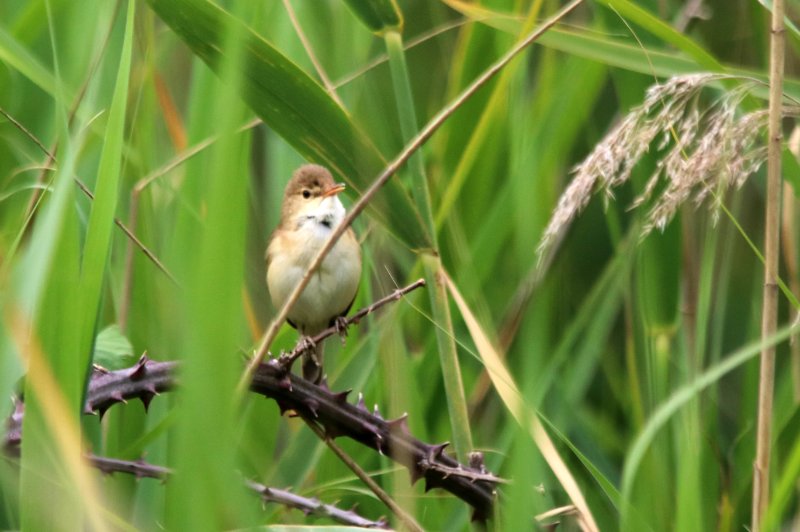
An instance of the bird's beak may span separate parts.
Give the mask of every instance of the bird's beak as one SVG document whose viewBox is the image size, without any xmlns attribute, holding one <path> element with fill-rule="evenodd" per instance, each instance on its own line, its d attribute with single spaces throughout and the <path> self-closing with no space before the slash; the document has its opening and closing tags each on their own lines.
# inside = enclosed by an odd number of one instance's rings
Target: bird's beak
<svg viewBox="0 0 800 532">
<path fill-rule="evenodd" d="M 343 191 L 347 186 L 343 183 L 337 183 L 330 188 L 324 191 L 322 194 L 323 197 L 328 197 L 333 196 Z"/>
</svg>

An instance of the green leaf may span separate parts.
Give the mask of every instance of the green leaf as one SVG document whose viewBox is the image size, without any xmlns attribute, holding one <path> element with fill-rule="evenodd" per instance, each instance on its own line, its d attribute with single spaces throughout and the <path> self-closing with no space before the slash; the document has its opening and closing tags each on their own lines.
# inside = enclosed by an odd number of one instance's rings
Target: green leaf
<svg viewBox="0 0 800 532">
<path fill-rule="evenodd" d="M 633 44 L 592 31 L 556 27 L 547 32 L 538 39 L 537 43 L 565 53 L 592 60 L 611 66 L 647 75 L 665 77 L 707 70 L 710 61 L 702 54 L 692 58 L 685 53 L 669 51 L 664 49 L 644 48 L 639 43 Z M 477 7 L 454 0 L 444 0 L 448 5 L 462 14 L 488 26 L 513 35 L 517 35 L 522 25 L 521 19 L 517 16 Z M 755 85 L 751 92 L 762 99 L 767 97 L 767 77 L 764 73 L 717 63 L 720 68 L 710 69 L 715 72 L 723 72 L 734 77 L 750 78 L 764 83 Z M 800 98 L 800 80 L 787 78 L 784 85 L 784 93 L 796 99 Z"/>
<path fill-rule="evenodd" d="M 221 28 L 230 27 L 242 37 L 244 44 L 244 56 L 238 67 L 242 69 L 241 95 L 256 114 L 306 158 L 324 165 L 350 185 L 349 190 L 361 194 L 385 166 L 385 160 L 368 138 L 317 82 L 242 22 L 212 3 L 198 0 L 148 0 L 155 11 L 187 44 L 193 52 L 218 73 L 228 53 L 224 48 Z M 370 212 L 408 245 L 414 248 L 427 247 L 429 240 L 420 216 L 408 193 L 397 180 L 391 180 L 370 204 Z"/>
<path fill-rule="evenodd" d="M 87 354 L 86 366 L 88 370 L 88 355 L 91 351 L 91 343 L 102 296 L 102 290 L 107 263 L 111 248 L 111 236 L 118 199 L 120 178 L 122 170 L 122 149 L 124 141 L 126 108 L 131 64 L 135 3 L 131 0 L 129 5 L 124 39 L 108 121 L 104 135 L 104 142 L 98 169 L 97 183 L 91 210 L 81 266 L 80 288 L 82 315 L 81 331 L 83 352 Z"/>
<path fill-rule="evenodd" d="M 112 324 L 102 330 L 97 336 L 94 347 L 93 362 L 107 369 L 115 370 L 130 366 L 135 359 L 132 345 L 128 339 L 121 331 L 118 325 Z"/>
<path fill-rule="evenodd" d="M 628 0 L 599 0 L 599 3 L 604 4 L 624 19 L 633 22 L 664 41 L 675 46 L 694 59 L 696 63 L 704 69 L 715 72 L 725 71 L 725 67 L 695 42 L 653 15 L 644 9 L 632 3 Z"/>
<path fill-rule="evenodd" d="M 757 342 L 751 343 L 741 348 L 719 363 L 709 368 L 693 381 L 675 390 L 651 415 L 642 431 L 637 436 L 627 454 L 623 471 L 622 492 L 624 500 L 629 500 L 637 472 L 647 450 L 657 434 L 672 417 L 684 406 L 707 388 L 720 380 L 723 376 L 759 355 L 765 345 L 775 345 L 787 339 L 797 330 L 793 327 L 784 327 L 763 342 Z"/>
<path fill-rule="evenodd" d="M 382 34 L 390 30 L 402 31 L 403 21 L 402 14 L 396 4 L 395 0 L 345 0 L 345 2 L 353 13 L 374 33 L 378 34 Z"/>
<path fill-rule="evenodd" d="M 12 68 L 19 72 L 40 88 L 49 94 L 55 94 L 56 90 L 56 81 L 53 75 L 42 63 L 11 35 L 4 29 L 0 27 L 0 63 Z M 61 90 L 67 89 L 62 85 Z M 65 96 L 69 99 L 69 94 Z"/>
</svg>

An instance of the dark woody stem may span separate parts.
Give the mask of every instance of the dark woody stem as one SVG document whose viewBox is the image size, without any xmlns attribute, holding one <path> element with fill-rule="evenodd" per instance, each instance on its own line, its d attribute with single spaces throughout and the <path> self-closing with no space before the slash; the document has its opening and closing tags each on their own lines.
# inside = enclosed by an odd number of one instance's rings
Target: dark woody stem
<svg viewBox="0 0 800 532">
<path fill-rule="evenodd" d="M 325 386 L 317 386 L 285 370 L 276 359 L 257 366 L 250 387 L 251 391 L 275 400 L 282 412 L 292 411 L 317 423 L 329 438 L 346 436 L 392 458 L 408 468 L 413 483 L 424 477 L 427 490 L 441 487 L 474 507 L 474 519 L 485 520 L 490 516 L 495 497 L 495 486 L 503 480 L 485 471 L 479 454 L 475 453 L 469 465 L 461 464 L 443 452 L 448 443 L 432 445 L 416 439 L 409 432 L 405 416 L 392 420 L 383 419 L 377 409 L 371 413 L 367 410 L 361 397 L 356 405 L 346 402 L 349 391 L 333 392 Z M 178 362 L 156 362 L 144 356 L 132 367 L 114 371 L 95 369 L 91 377 L 84 412 L 102 414 L 114 404 L 138 398 L 147 406 L 154 396 L 175 388 Z M 18 452 L 21 439 L 23 404 L 18 401 L 9 420 L 4 447 L 10 453 Z"/>
<path fill-rule="evenodd" d="M 391 458 L 409 469 L 412 483 L 424 477 L 426 490 L 437 487 L 447 490 L 474 507 L 474 519 L 485 520 L 491 515 L 496 485 L 504 481 L 485 470 L 481 453 L 471 453 L 469 465 L 463 465 L 443 452 L 448 443 L 433 445 L 419 441 L 409 433 L 406 415 L 394 420 L 383 420 L 376 406 L 373 412 L 368 411 L 360 394 L 356 405 L 346 402 L 350 391 L 332 392 L 326 382 L 316 385 L 289 372 L 291 364 L 303 351 L 297 346 L 291 353 L 258 365 L 250 382 L 250 390 L 275 400 L 282 413 L 290 411 L 300 416 L 318 433 L 331 440 L 339 436 L 346 436 Z M 155 396 L 175 388 L 179 365 L 176 361 L 156 362 L 143 355 L 133 367 L 112 371 L 95 366 L 88 387 L 84 413 L 103 415 L 112 405 L 132 399 L 141 399 L 146 409 Z M 10 454 L 19 453 L 24 404 L 15 399 L 14 411 L 8 421 L 3 448 Z M 370 313 L 425 284 L 421 279 L 360 310 L 346 321 L 346 325 L 354 324 Z M 337 327 L 331 327 L 312 338 L 315 343 L 340 331 Z M 139 475 L 141 470 L 135 469 L 126 471 Z M 107 465 L 111 459 L 103 459 Z"/>
</svg>

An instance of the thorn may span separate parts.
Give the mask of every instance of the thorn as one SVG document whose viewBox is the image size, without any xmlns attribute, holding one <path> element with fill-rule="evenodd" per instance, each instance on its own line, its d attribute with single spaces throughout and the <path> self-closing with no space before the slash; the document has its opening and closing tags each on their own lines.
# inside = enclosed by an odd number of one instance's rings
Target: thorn
<svg viewBox="0 0 800 532">
<path fill-rule="evenodd" d="M 92 373 L 101 374 L 108 374 L 109 372 L 110 371 L 106 368 L 97 364 L 92 364 Z"/>
<path fill-rule="evenodd" d="M 129 376 L 130 380 L 138 380 L 142 378 L 145 374 L 147 370 L 146 366 L 149 359 L 145 351 L 139 359 L 136 364 L 133 368 Z"/>
<path fill-rule="evenodd" d="M 379 408 L 377 402 L 374 406 L 373 411 L 373 415 L 379 419 L 383 420 L 379 410 Z"/>
<path fill-rule="evenodd" d="M 435 461 L 441 459 L 444 450 L 450 443 L 446 441 L 440 444 L 429 446 L 429 456 L 432 461 Z"/>
<path fill-rule="evenodd" d="M 347 402 L 347 398 L 349 394 L 353 390 L 347 389 L 340 392 L 332 392 L 332 397 L 334 401 L 340 404 L 343 404 Z"/>
<path fill-rule="evenodd" d="M 97 408 L 97 413 L 99 417 L 100 421 L 102 421 L 103 417 L 110 407 L 110 405 L 105 405 Z"/>
<path fill-rule="evenodd" d="M 110 399 L 115 402 L 127 404 L 127 400 L 125 399 L 120 391 L 116 390 L 109 395 Z"/>
<path fill-rule="evenodd" d="M 424 477 L 424 473 L 422 467 L 418 464 L 413 464 L 409 466 L 410 482 L 412 486 L 416 484 L 420 479 Z"/>
<path fill-rule="evenodd" d="M 380 433 L 379 434 L 376 430 L 375 434 L 376 448 L 379 453 L 380 454 L 385 456 L 384 449 L 384 440 Z"/>
<path fill-rule="evenodd" d="M 331 391 L 329 387 L 328 381 L 327 374 L 323 375 L 323 376 L 318 384 L 318 386 L 329 392 Z"/>
<path fill-rule="evenodd" d="M 358 400 L 356 406 L 360 409 L 366 412 L 367 411 L 363 395 L 360 391 L 359 393 Z"/>
<path fill-rule="evenodd" d="M 155 396 L 155 394 L 153 393 L 148 392 L 146 393 L 141 394 L 140 398 L 143 404 L 146 413 L 149 411 L 149 406 L 152 400 Z"/>
<path fill-rule="evenodd" d="M 317 411 L 319 407 L 319 402 L 315 399 L 309 399 L 306 405 L 309 410 L 313 415 L 317 419 L 318 415 Z"/>
<path fill-rule="evenodd" d="M 84 407 L 83 412 L 84 415 L 96 415 L 97 413 L 90 403 L 88 402 L 87 402 Z"/>
<path fill-rule="evenodd" d="M 293 388 L 292 385 L 290 377 L 288 372 L 287 372 L 279 379 L 278 384 L 281 388 L 285 389 L 291 392 Z"/>
<path fill-rule="evenodd" d="M 392 420 L 388 420 L 387 423 L 390 432 L 400 432 L 404 434 L 409 433 L 408 424 L 408 415 L 409 414 L 405 413 L 397 418 Z"/>
</svg>

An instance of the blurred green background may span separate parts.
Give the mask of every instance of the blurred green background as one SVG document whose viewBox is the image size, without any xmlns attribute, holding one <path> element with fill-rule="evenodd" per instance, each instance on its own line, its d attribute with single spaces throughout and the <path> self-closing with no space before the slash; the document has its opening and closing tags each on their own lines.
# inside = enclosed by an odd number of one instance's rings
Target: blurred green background
<svg viewBox="0 0 800 532">
<path fill-rule="evenodd" d="M 349 184 L 344 204 L 351 205 L 415 133 L 521 37 L 565 4 L 556 1 L 486 0 L 481 2 L 397 0 L 400 19 L 369 27 L 357 12 L 370 3 L 312 0 L 250 2 L 183 0 L 123 1 L 2 0 L 0 18 L 0 398 L 25 390 L 26 414 L 22 459 L 0 459 L 0 529 L 229 529 L 285 524 L 332 524 L 260 501 L 243 487 L 242 476 L 336 504 L 375 519 L 389 511 L 298 419 L 281 418 L 276 404 L 258 395 L 236 402 L 234 390 L 243 366 L 274 314 L 265 285 L 264 250 L 278 219 L 282 190 L 294 169 L 308 159 L 326 165 Z M 487 345 L 502 357 L 530 413 L 536 410 L 601 530 L 739 530 L 750 523 L 763 266 L 744 236 L 759 246 L 763 238 L 763 169 L 721 200 L 727 209 L 716 224 L 707 209 L 686 205 L 664 232 L 638 237 L 645 210 L 627 209 L 657 162 L 653 152 L 609 202 L 596 197 L 575 221 L 544 270 L 538 268 L 537 244 L 574 166 L 644 97 L 648 86 L 671 75 L 707 71 L 767 79 L 769 10 L 757 1 L 587 0 L 459 108 L 387 186 L 355 224 L 366 260 L 355 310 L 417 278 L 447 272 L 468 308 L 455 305 L 442 285 L 421 289 L 351 328 L 346 344 L 329 340 L 326 369 L 333 390 L 352 388 L 389 418 L 408 412 L 411 433 L 426 442 L 454 441 L 454 451 L 481 450 L 489 470 L 513 482 L 500 486 L 494 529 L 525 530 L 558 520 L 569 530 L 579 526 L 568 514 L 538 522 L 534 516 L 573 502 L 509 402 L 501 398 L 485 371 Z M 800 471 L 800 369 L 785 341 L 778 346 L 771 512 L 785 530 L 799 526 L 796 479 Z M 156 360 L 184 360 L 180 391 L 157 397 L 146 414 L 140 402 L 115 406 L 101 419 L 79 415 L 89 360 L 113 369 L 129 366 L 144 352 Z M 470 507 L 445 492 L 410 485 L 408 471 L 369 449 L 343 439 L 339 444 L 427 530 L 470 529 Z M 168 483 L 86 470 L 78 461 L 82 447 L 103 455 L 175 467 L 177 475 Z M 781 276 L 793 288 L 797 283 L 796 164 L 787 150 Z M 797 73 L 798 32 L 787 32 L 787 96 L 800 95 Z M 128 226 L 159 261 L 159 266 L 113 224 L 114 216 Z M 270 351 L 292 348 L 297 333 L 285 325 Z M 780 323 L 791 323 L 795 309 L 782 297 Z M 757 90 L 742 111 L 767 106 Z M 710 101 L 739 84 L 705 90 Z M 77 178 L 96 194 L 93 202 L 74 184 Z M 800 2 L 790 0 L 788 18 L 797 20 Z M 489 342 L 477 340 L 472 319 Z"/>
</svg>

